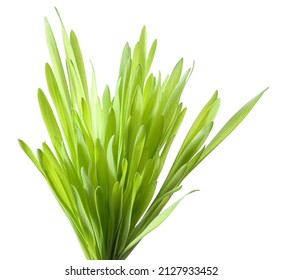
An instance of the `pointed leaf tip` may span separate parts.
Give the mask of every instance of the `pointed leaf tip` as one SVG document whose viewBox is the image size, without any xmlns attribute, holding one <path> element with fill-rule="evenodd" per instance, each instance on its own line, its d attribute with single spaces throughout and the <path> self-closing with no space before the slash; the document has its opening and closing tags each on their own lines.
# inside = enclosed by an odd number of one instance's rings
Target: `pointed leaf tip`
<svg viewBox="0 0 282 280">
<path fill-rule="evenodd" d="M 225 138 L 231 134 L 235 129 L 246 117 L 251 111 L 265 92 L 268 88 L 267 88 L 253 98 L 248 102 L 232 116 L 222 128 L 211 141 L 207 146 L 201 157 L 199 161 L 199 163 L 218 146 Z"/>
</svg>

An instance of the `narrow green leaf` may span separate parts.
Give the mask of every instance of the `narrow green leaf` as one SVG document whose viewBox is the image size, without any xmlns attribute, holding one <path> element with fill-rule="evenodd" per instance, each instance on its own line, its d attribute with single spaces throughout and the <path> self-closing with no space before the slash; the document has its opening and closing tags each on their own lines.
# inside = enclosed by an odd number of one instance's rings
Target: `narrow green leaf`
<svg viewBox="0 0 282 280">
<path fill-rule="evenodd" d="M 42 116 L 49 134 L 51 141 L 53 142 L 55 137 L 60 143 L 63 139 L 60 130 L 55 117 L 52 110 L 50 105 L 45 95 L 41 89 L 39 89 L 38 92 L 38 100 Z"/>
<path fill-rule="evenodd" d="M 203 153 L 199 162 L 200 162 L 209 154 L 227 137 L 244 119 L 249 113 L 268 88 L 262 91 L 262 92 L 252 99 L 239 110 L 224 126 L 211 141 L 207 146 Z"/>
<path fill-rule="evenodd" d="M 44 175 L 43 171 L 39 162 L 34 154 L 30 148 L 23 140 L 19 139 L 18 138 L 18 142 L 20 146 L 25 153 L 30 159 L 41 173 Z"/>
<path fill-rule="evenodd" d="M 201 129 L 209 123 L 213 121 L 218 111 L 220 104 L 220 99 L 216 96 L 219 96 L 217 90 L 214 94 L 201 111 L 196 119 L 192 125 L 183 143 L 185 147 L 189 143 Z M 182 152 L 182 149 L 180 149 L 180 152 Z"/>
<path fill-rule="evenodd" d="M 150 49 L 146 63 L 145 73 L 145 77 L 147 76 L 150 70 L 155 54 L 157 46 L 157 40 L 155 39 Z"/>
<path fill-rule="evenodd" d="M 131 56 L 131 50 L 128 43 L 126 43 L 123 49 L 121 60 L 120 64 L 119 77 L 123 76 L 127 67 L 128 61 L 130 60 Z"/>
<path fill-rule="evenodd" d="M 71 103 L 69 92 L 65 75 L 60 56 L 58 49 L 52 30 L 48 21 L 46 17 L 45 19 L 45 30 L 46 40 L 50 55 L 56 78 L 57 79 L 60 90 L 62 93 L 64 101 L 69 107 Z"/>
<path fill-rule="evenodd" d="M 74 55 L 76 62 L 77 67 L 79 72 L 79 76 L 82 83 L 86 98 L 87 101 L 88 99 L 88 88 L 85 70 L 83 58 L 80 48 L 78 40 L 76 35 L 73 30 L 72 32 L 71 30 L 70 37 L 70 41 L 71 45 Z"/>
</svg>

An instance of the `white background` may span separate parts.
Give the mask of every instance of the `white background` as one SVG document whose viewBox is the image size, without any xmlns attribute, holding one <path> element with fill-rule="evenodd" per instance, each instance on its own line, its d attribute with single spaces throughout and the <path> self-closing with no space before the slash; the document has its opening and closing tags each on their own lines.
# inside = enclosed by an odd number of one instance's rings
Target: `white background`
<svg viewBox="0 0 282 280">
<path fill-rule="evenodd" d="M 99 91 L 108 83 L 113 93 L 122 47 L 127 40 L 133 46 L 143 25 L 147 26 L 149 42 L 158 37 L 158 45 L 153 71 L 161 70 L 165 74 L 169 73 L 179 58 L 183 57 L 187 69 L 195 59 L 196 67 L 183 95 L 183 101 L 188 110 L 178 138 L 168 159 L 167 170 L 184 135 L 195 116 L 214 91 L 218 88 L 222 103 L 214 128 L 215 133 L 238 108 L 269 85 L 270 88 L 240 127 L 185 180 L 185 189 L 201 188 L 201 191 L 186 198 L 164 224 L 146 237 L 123 264 L 128 267 L 189 266 L 218 266 L 220 275 L 211 279 L 282 279 L 282 225 L 281 135 L 282 53 L 282 19 L 279 1 L 186 1 L 124 1 L 11 1 L 0 3 L 0 89 L 1 101 L 0 120 L 1 124 L 0 153 L 1 176 L 0 209 L 0 279 L 64 279 L 64 269 L 71 265 L 78 267 L 85 265 L 94 267 L 113 266 L 113 262 L 86 262 L 72 229 L 41 176 L 18 147 L 17 138 L 23 138 L 35 150 L 47 137 L 37 104 L 36 92 L 38 87 L 46 88 L 44 77 L 44 63 L 49 60 L 44 34 L 43 17 L 47 16 L 56 34 L 57 40 L 61 39 L 58 19 L 53 6 L 58 7 L 68 30 L 74 29 L 79 39 L 89 74 L 91 58 L 95 67 Z M 197 277 L 190 279 L 210 279 Z M 145 279 L 157 279 L 152 276 Z"/>
</svg>

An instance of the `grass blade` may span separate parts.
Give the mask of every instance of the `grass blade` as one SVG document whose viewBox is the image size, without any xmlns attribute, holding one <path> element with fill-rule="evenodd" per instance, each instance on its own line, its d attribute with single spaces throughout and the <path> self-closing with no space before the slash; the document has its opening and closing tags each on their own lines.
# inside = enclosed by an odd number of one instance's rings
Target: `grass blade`
<svg viewBox="0 0 282 280">
<path fill-rule="evenodd" d="M 259 100 L 268 88 L 266 88 L 266 89 L 252 99 L 239 110 L 223 127 L 211 141 L 207 146 L 201 157 L 200 162 L 209 154 L 227 137 L 244 119 L 249 113 Z"/>
</svg>

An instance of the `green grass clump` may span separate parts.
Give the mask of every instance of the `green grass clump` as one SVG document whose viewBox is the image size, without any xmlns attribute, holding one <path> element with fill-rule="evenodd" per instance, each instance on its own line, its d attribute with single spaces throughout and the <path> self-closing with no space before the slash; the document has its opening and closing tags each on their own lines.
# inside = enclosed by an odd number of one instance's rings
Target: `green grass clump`
<svg viewBox="0 0 282 280">
<path fill-rule="evenodd" d="M 62 32 L 65 54 L 64 62 L 61 59 L 53 33 L 46 18 L 45 23 L 47 43 L 52 63 L 52 67 L 47 63 L 45 69 L 47 84 L 52 102 L 52 106 L 42 90 L 38 89 L 38 100 L 44 122 L 48 131 L 53 148 L 44 142 L 35 156 L 25 142 L 19 139 L 19 144 L 47 181 L 55 197 L 72 225 L 87 259 L 125 259 L 132 251 L 142 238 L 157 227 L 168 217 L 181 200 L 164 209 L 172 196 L 182 188 L 181 184 L 184 178 L 234 130 L 253 108 L 264 92 L 260 93 L 239 110 L 225 125 L 208 144 L 204 144 L 211 131 L 220 103 L 217 92 L 215 92 L 194 121 L 186 136 L 162 185 L 157 189 L 158 179 L 175 136 L 183 120 L 186 110 L 180 100 L 184 88 L 192 72 L 191 67 L 183 73 L 183 59 L 179 60 L 171 74 L 163 80 L 160 73 L 156 76 L 149 72 L 156 50 L 157 43 L 155 39 L 147 53 L 147 39 L 145 26 L 142 30 L 139 40 L 132 51 L 127 43 L 123 49 L 115 94 L 111 96 L 109 86 L 105 87 L 102 98 L 98 97 L 95 75 L 93 70 L 90 88 L 87 82 L 83 59 L 77 38 L 73 31 L 68 35 L 62 23 Z"/>
</svg>

